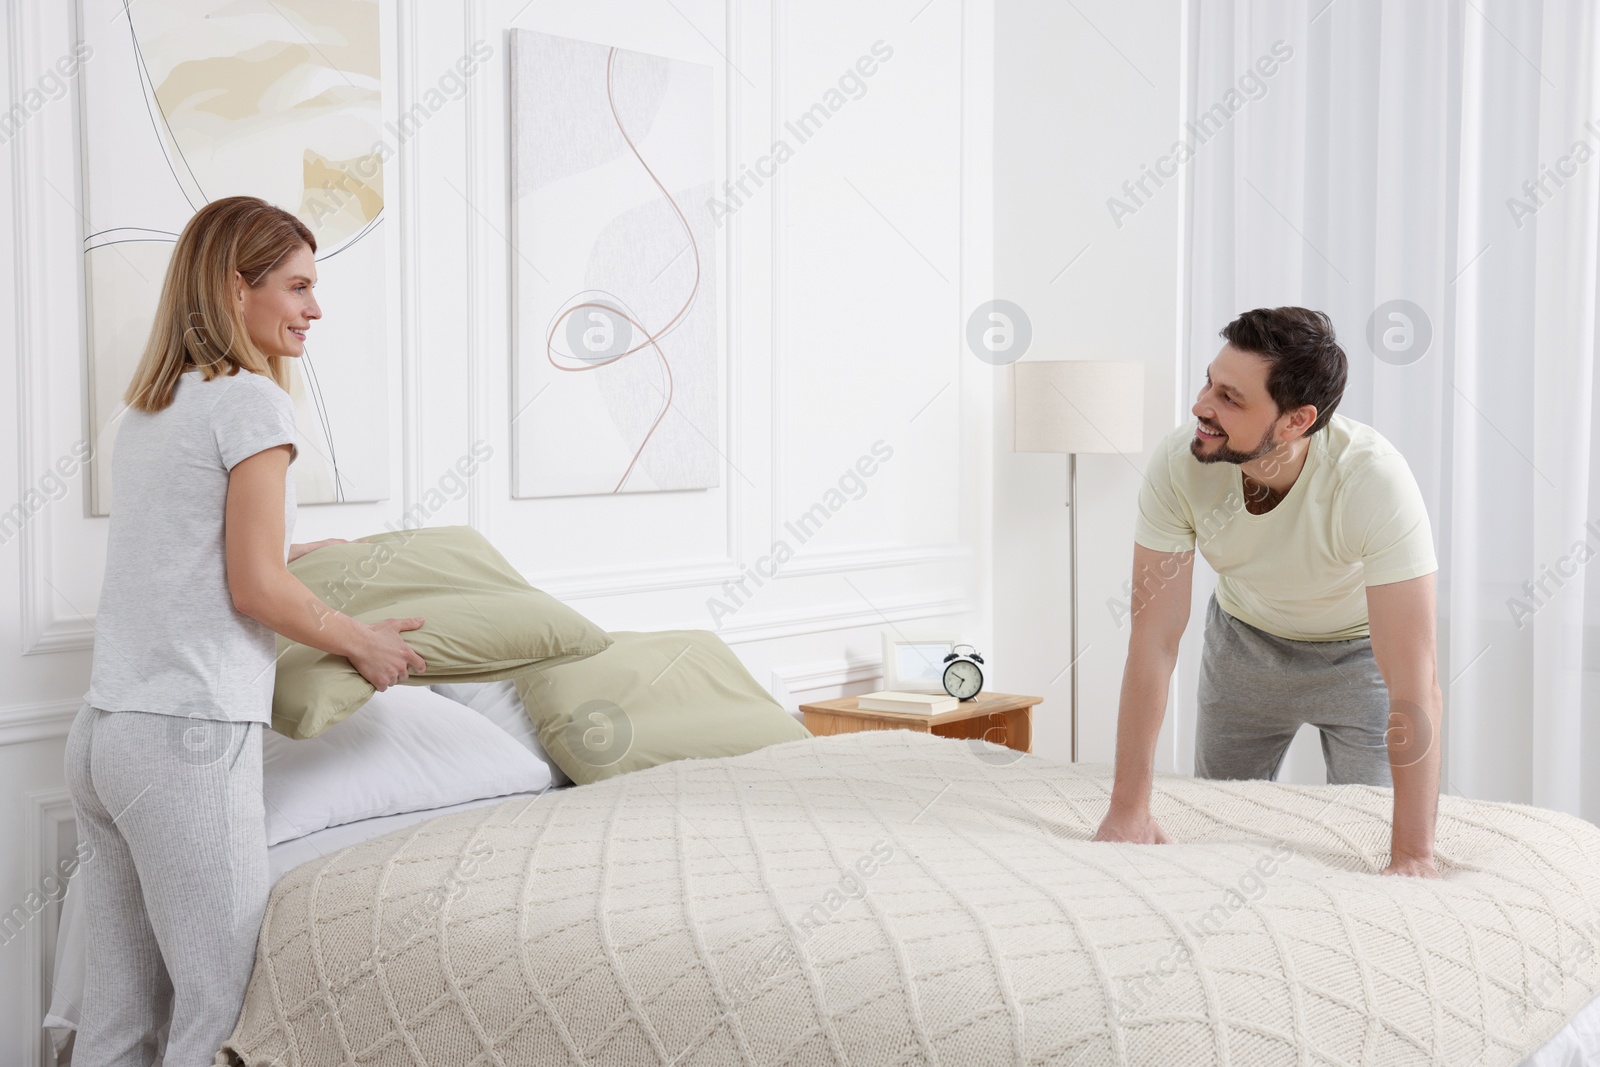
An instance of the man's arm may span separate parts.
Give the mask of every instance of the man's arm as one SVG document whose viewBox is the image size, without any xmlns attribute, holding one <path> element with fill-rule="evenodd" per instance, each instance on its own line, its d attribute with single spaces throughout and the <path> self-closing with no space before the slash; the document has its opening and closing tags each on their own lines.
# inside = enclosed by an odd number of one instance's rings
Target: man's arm
<svg viewBox="0 0 1600 1067">
<path fill-rule="evenodd" d="M 1437 878 L 1433 852 L 1441 762 L 1442 693 L 1437 681 L 1435 573 L 1412 579 L 1366 588 L 1371 646 L 1389 693 L 1390 707 L 1387 741 L 1393 781 L 1394 801 L 1390 865 L 1381 873 Z"/>
<path fill-rule="evenodd" d="M 1171 676 L 1177 659 L 1179 643 L 1189 620 L 1194 550 L 1174 553 L 1158 552 L 1135 543 L 1131 606 L 1132 628 L 1120 694 L 1114 783 L 1109 810 L 1093 840 L 1165 844 L 1168 840 L 1149 812 L 1155 747 L 1164 716 Z"/>
</svg>

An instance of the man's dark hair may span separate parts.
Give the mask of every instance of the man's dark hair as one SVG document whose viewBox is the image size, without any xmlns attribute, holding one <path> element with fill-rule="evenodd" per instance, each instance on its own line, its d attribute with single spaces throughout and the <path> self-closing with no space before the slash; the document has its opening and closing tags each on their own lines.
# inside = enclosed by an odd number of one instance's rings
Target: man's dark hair
<svg viewBox="0 0 1600 1067">
<path fill-rule="evenodd" d="M 1309 437 L 1326 426 L 1342 397 L 1347 378 L 1347 356 L 1336 340 L 1332 320 L 1323 312 L 1293 306 L 1268 309 L 1262 308 L 1244 312 L 1219 332 L 1234 347 L 1258 356 L 1270 362 L 1266 386 L 1280 413 L 1308 404 L 1316 406 L 1317 417 L 1304 436 Z"/>
</svg>

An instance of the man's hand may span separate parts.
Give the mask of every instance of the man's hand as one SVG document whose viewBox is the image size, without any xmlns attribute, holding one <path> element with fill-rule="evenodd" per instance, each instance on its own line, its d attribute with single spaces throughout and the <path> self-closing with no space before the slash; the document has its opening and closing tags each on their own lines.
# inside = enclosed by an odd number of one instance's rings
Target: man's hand
<svg viewBox="0 0 1600 1067">
<path fill-rule="evenodd" d="M 302 544 L 291 544 L 287 558 L 287 562 L 292 562 L 304 555 L 321 547 L 333 544 L 348 543 L 347 539 L 335 538 L 329 538 L 314 542 Z"/>
<path fill-rule="evenodd" d="M 1396 875 L 1416 877 L 1427 879 L 1439 879 L 1443 877 L 1438 871 L 1431 856 L 1416 856 L 1392 855 L 1391 864 L 1380 873 L 1384 875 Z"/>
<path fill-rule="evenodd" d="M 1154 819 L 1148 808 L 1126 810 L 1113 806 L 1108 812 L 1092 840 L 1097 841 L 1149 844 L 1166 844 L 1171 842 Z"/>
</svg>

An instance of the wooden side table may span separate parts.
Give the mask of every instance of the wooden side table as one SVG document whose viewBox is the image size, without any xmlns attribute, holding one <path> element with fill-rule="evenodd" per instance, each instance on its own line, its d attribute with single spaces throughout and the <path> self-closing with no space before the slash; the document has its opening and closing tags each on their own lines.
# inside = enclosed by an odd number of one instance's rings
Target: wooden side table
<svg viewBox="0 0 1600 1067">
<path fill-rule="evenodd" d="M 1041 697 L 984 692 L 953 710 L 932 715 L 859 709 L 855 696 L 800 705 L 805 727 L 816 736 L 869 730 L 906 729 L 952 738 L 980 738 L 1024 752 L 1031 752 L 1032 708 L 1043 701 Z"/>
</svg>

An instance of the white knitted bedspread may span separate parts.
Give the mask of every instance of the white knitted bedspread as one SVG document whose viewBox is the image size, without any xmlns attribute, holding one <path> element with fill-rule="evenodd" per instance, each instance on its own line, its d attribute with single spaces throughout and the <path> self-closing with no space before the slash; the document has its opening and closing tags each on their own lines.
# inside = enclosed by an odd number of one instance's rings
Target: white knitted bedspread
<svg viewBox="0 0 1600 1067">
<path fill-rule="evenodd" d="M 1175 844 L 1141 847 L 1089 841 L 1108 806 L 1110 767 L 1065 764 L 973 742 L 888 731 L 804 739 L 740 757 L 678 762 L 603 782 L 444 816 L 307 862 L 273 889 L 240 1022 L 217 1062 L 300 1067 L 353 1063 L 389 1065 L 894 1065 L 1516 1064 L 1600 990 L 1595 918 L 1600 900 L 1600 828 L 1574 817 L 1525 806 L 1440 797 L 1437 848 L 1442 881 L 1378 876 L 1387 861 L 1392 793 L 1376 786 L 1312 787 L 1157 776 L 1152 810 Z"/>
</svg>

